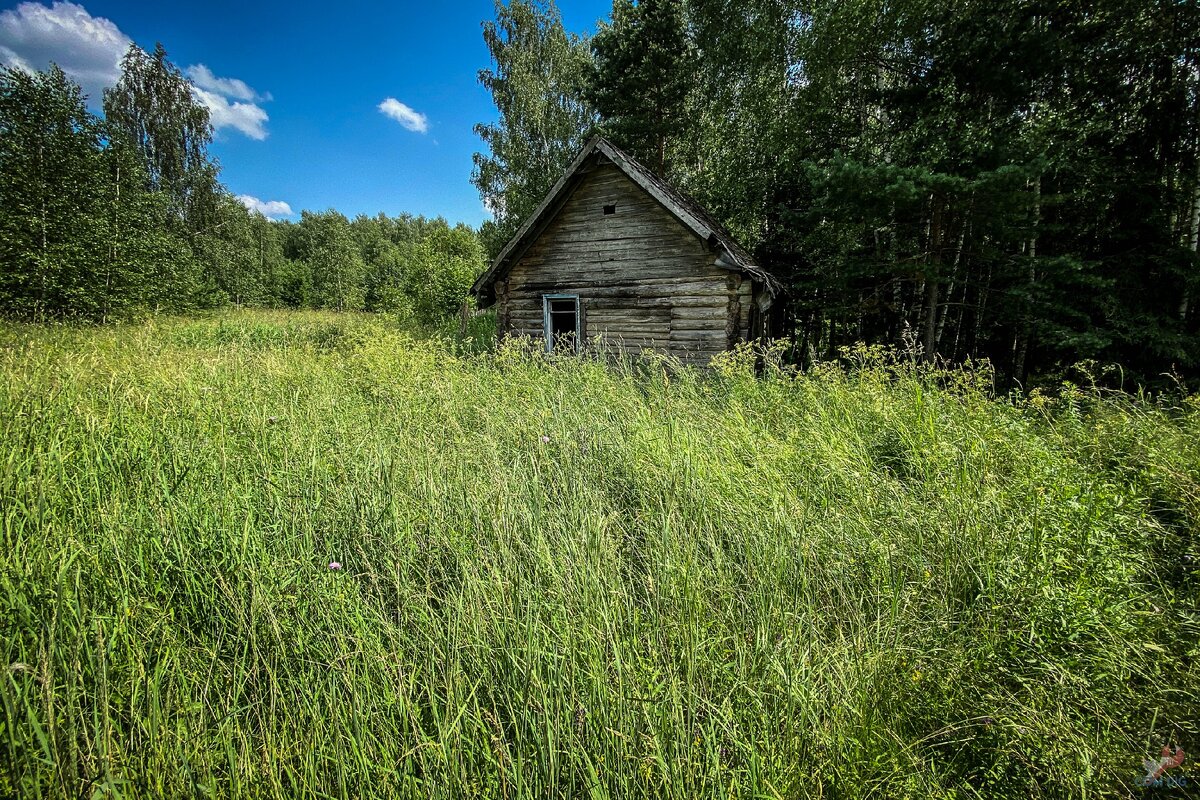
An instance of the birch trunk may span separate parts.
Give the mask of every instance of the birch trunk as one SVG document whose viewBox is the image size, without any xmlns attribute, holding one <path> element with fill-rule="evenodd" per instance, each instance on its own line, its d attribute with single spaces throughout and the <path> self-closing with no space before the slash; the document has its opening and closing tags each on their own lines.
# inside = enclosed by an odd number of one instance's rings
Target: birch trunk
<svg viewBox="0 0 1200 800">
<path fill-rule="evenodd" d="M 1025 311 L 1019 332 L 1014 341 L 1014 355 L 1013 380 L 1024 381 L 1027 355 L 1032 334 L 1032 326 L 1030 306 L 1031 300 L 1025 302 Z M 1041 192 L 1041 180 L 1039 175 L 1033 185 L 1033 222 L 1032 231 L 1026 247 L 1026 254 L 1029 264 L 1027 278 L 1028 292 L 1032 294 L 1036 281 L 1036 273 L 1035 260 L 1037 255 L 1038 227 L 1040 220 Z"/>
<path fill-rule="evenodd" d="M 1198 160 L 1196 183 L 1193 192 L 1193 200 L 1191 214 L 1189 236 L 1189 248 L 1196 255 L 1200 246 L 1200 158 Z M 1187 322 L 1190 303 L 1190 281 L 1185 281 L 1178 311 L 1181 321 Z"/>
<path fill-rule="evenodd" d="M 939 293 L 939 279 L 941 263 L 941 247 L 943 210 L 941 200 L 934 196 L 931 214 L 929 241 L 929 251 L 924 290 L 923 327 L 922 344 L 924 361 L 933 362 L 936 357 L 936 341 Z"/>
<path fill-rule="evenodd" d="M 936 342 L 939 350 L 942 344 L 944 330 L 950 310 L 961 260 L 970 217 L 970 206 L 967 216 L 963 219 L 957 240 L 955 253 L 950 273 L 951 277 L 946 293 L 947 304 L 944 304 L 939 319 L 936 336 Z M 963 303 L 965 300 L 966 286 L 964 277 L 963 288 Z"/>
</svg>

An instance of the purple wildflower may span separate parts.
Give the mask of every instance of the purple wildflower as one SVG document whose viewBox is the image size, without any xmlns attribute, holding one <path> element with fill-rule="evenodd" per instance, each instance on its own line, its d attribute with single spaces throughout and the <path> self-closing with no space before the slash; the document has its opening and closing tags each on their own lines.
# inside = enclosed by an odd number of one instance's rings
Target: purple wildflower
<svg viewBox="0 0 1200 800">
<path fill-rule="evenodd" d="M 342 563 L 335 561 L 331 561 L 328 565 L 329 570 L 337 571 L 342 569 Z"/>
</svg>

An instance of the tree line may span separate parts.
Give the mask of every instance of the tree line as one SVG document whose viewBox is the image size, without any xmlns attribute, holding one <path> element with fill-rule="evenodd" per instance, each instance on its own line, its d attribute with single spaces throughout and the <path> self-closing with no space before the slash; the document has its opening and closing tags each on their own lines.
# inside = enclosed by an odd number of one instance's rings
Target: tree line
<svg viewBox="0 0 1200 800">
<path fill-rule="evenodd" d="M 207 150 L 213 138 L 208 110 L 193 97 L 190 85 L 160 46 L 150 53 L 133 45 L 124 56 L 120 80 L 103 94 L 103 117 L 89 112 L 81 88 L 54 65 L 42 73 L 0 68 L 0 314 L 31 320 L 62 318 L 108 321 L 154 312 L 185 312 L 230 304 L 404 312 L 432 322 L 458 308 L 483 264 L 483 248 L 471 227 L 407 215 L 347 218 L 335 211 L 303 212 L 298 223 L 273 221 L 247 209 L 220 184 L 218 166 Z"/>
<path fill-rule="evenodd" d="M 494 64 L 479 74 L 500 112 L 498 122 L 476 127 L 489 152 L 476 154 L 474 181 L 494 214 L 482 235 L 493 254 L 538 202 L 589 134 L 599 131 L 698 198 L 787 283 L 793 357 L 802 362 L 829 357 L 853 342 L 891 343 L 952 363 L 987 357 L 1008 381 L 1054 380 L 1080 360 L 1119 364 L 1136 379 L 1151 383 L 1168 374 L 1196 377 L 1200 363 L 1200 258 L 1200 6 L 1168 0 L 1109 0 L 1072 4 L 1038 0 L 935 2 L 924 0 L 615 0 L 612 15 L 591 38 L 567 32 L 553 3 L 509 0 L 483 28 Z"/>
</svg>

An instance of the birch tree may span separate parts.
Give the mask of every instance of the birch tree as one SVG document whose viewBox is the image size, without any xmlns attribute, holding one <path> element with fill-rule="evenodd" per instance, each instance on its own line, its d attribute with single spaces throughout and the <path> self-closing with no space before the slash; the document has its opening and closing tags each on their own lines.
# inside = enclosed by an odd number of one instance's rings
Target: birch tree
<svg viewBox="0 0 1200 800">
<path fill-rule="evenodd" d="M 477 124 L 474 130 L 488 148 L 486 153 L 475 152 L 472 181 L 493 218 L 484 228 L 481 235 L 493 256 L 548 192 L 585 141 L 594 124 L 596 116 L 584 99 L 585 78 L 590 56 L 586 39 L 564 31 L 560 14 L 554 3 L 537 0 L 512 0 L 507 4 L 496 0 L 496 19 L 483 23 L 483 37 L 492 58 L 492 66 L 479 72 L 479 82 L 490 92 L 498 114 L 497 121 Z"/>
</svg>

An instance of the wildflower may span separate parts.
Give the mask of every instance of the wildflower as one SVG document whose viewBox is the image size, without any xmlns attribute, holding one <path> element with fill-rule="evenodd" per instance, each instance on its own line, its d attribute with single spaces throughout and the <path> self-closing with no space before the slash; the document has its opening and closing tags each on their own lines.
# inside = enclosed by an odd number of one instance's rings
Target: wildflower
<svg viewBox="0 0 1200 800">
<path fill-rule="evenodd" d="M 544 444 L 548 444 L 550 441 L 550 437 L 547 435 L 543 435 L 540 437 L 540 441 Z"/>
<path fill-rule="evenodd" d="M 920 682 L 922 677 L 922 673 L 918 670 L 914 670 L 912 674 L 912 678 L 913 682 Z"/>
<path fill-rule="evenodd" d="M 328 569 L 333 571 L 337 571 L 342 569 L 342 563 L 335 561 L 331 561 L 328 565 Z"/>
</svg>

